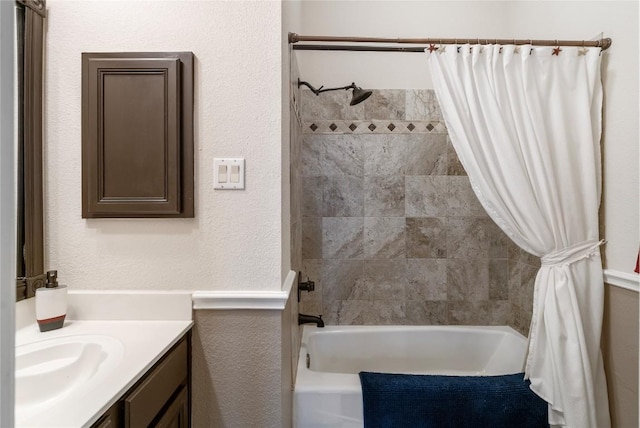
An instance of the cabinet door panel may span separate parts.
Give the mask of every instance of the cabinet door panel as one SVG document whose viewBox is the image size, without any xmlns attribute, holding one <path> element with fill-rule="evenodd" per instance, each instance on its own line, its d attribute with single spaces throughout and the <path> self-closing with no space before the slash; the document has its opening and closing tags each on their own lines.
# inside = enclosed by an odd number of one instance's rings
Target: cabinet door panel
<svg viewBox="0 0 640 428">
<path fill-rule="evenodd" d="M 118 402 L 105 412 L 105 413 L 97 422 L 92 425 L 92 428 L 121 428 L 120 415 L 120 402 Z"/>
<path fill-rule="evenodd" d="M 158 428 L 188 428 L 188 397 L 187 388 L 183 387 L 161 417 L 155 427 Z"/>
<path fill-rule="evenodd" d="M 188 370 L 188 352 L 187 341 L 184 341 L 173 350 L 147 378 L 124 399 L 125 427 L 135 428 L 148 426 L 156 417 L 176 390 L 183 384 L 187 384 Z"/>
<path fill-rule="evenodd" d="M 111 217 L 193 217 L 193 78 L 192 53 L 82 53 L 82 174 L 83 218 Z"/>
</svg>

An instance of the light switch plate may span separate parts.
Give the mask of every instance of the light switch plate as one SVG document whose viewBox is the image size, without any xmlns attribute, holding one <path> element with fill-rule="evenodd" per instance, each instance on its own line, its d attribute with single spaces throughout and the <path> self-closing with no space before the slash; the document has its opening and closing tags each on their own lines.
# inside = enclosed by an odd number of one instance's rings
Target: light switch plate
<svg viewBox="0 0 640 428">
<path fill-rule="evenodd" d="M 214 180 L 214 189 L 233 190 L 245 189 L 245 158 L 214 158 L 214 172 L 213 176 Z"/>
</svg>

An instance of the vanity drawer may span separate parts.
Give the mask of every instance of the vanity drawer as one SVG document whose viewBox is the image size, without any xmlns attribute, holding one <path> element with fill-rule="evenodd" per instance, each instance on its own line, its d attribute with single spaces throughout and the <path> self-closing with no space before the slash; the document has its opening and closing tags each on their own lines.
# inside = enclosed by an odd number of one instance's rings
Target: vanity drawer
<svg viewBox="0 0 640 428">
<path fill-rule="evenodd" d="M 187 384 L 188 378 L 188 350 L 187 341 L 183 340 L 146 376 L 142 383 L 124 398 L 124 426 L 128 428 L 148 427 L 161 412 L 169 400 L 180 387 Z"/>
</svg>

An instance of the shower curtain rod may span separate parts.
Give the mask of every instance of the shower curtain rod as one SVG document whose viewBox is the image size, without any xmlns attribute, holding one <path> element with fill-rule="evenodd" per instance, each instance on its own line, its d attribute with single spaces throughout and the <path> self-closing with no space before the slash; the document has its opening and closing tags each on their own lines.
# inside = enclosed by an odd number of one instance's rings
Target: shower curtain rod
<svg viewBox="0 0 640 428">
<path fill-rule="evenodd" d="M 522 39 L 487 39 L 481 38 L 475 39 L 455 38 L 387 38 L 363 37 L 317 36 L 304 36 L 289 32 L 288 40 L 294 50 L 354 51 L 391 52 L 423 52 L 427 47 L 372 46 L 344 45 L 295 44 L 299 42 L 325 42 L 338 43 L 342 42 L 357 43 L 416 44 L 428 44 L 432 45 L 453 44 L 506 44 L 523 45 L 528 44 L 536 46 L 551 46 L 555 47 L 566 46 L 589 47 L 600 47 L 604 51 L 612 45 L 612 38 L 605 38 L 590 41 L 582 40 L 544 40 Z"/>
</svg>

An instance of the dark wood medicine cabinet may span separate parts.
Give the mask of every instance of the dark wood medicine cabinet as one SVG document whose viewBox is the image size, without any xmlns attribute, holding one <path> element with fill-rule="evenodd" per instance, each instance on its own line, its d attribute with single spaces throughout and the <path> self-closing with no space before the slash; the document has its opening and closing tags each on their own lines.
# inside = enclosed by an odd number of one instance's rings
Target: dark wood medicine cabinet
<svg viewBox="0 0 640 428">
<path fill-rule="evenodd" d="M 44 218 L 43 195 L 43 76 L 44 54 L 44 22 L 46 15 L 45 0 L 16 0 L 17 79 L 18 113 L 17 132 L 18 136 L 17 195 L 17 261 L 16 272 L 17 300 L 34 297 L 36 288 L 44 285 L 44 241 L 43 224 Z"/>
<path fill-rule="evenodd" d="M 185 218 L 194 216 L 193 147 L 193 54 L 189 52 L 128 52 L 124 53 L 82 53 L 82 218 L 146 217 L 157 218 Z"/>
</svg>

